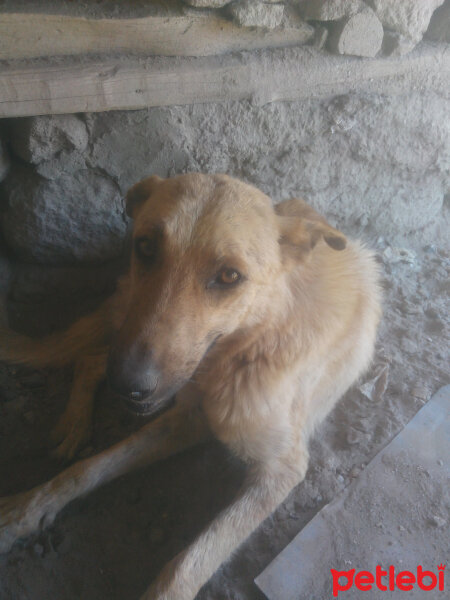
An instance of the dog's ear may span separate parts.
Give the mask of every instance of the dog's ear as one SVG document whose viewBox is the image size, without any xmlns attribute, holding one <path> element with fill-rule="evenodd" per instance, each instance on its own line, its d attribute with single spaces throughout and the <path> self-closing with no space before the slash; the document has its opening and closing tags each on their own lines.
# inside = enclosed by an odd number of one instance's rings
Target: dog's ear
<svg viewBox="0 0 450 600">
<path fill-rule="evenodd" d="M 343 250 L 346 246 L 346 237 L 339 231 L 328 224 L 326 220 L 322 217 L 303 200 L 296 199 L 292 199 L 280 203 L 275 207 L 275 211 L 278 216 L 280 235 L 280 244 L 289 246 L 294 250 L 297 255 L 301 256 L 313 249 L 319 240 L 323 239 L 329 246 L 335 250 Z"/>
<path fill-rule="evenodd" d="M 134 185 L 128 192 L 126 196 L 126 214 L 133 219 L 136 209 L 146 201 L 153 193 L 163 179 L 156 175 L 149 177 Z"/>
</svg>

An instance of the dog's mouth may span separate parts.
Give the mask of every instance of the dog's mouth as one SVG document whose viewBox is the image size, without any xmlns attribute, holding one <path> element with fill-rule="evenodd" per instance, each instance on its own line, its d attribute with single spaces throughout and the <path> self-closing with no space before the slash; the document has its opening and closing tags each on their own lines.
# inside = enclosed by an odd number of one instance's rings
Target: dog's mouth
<svg viewBox="0 0 450 600">
<path fill-rule="evenodd" d="M 175 402 L 175 394 L 170 394 L 157 400 L 151 398 L 151 396 L 145 397 L 144 398 L 140 392 L 133 392 L 128 395 L 116 394 L 119 398 L 127 410 L 138 416 L 147 417 L 162 413 L 171 407 Z"/>
<path fill-rule="evenodd" d="M 177 385 L 173 385 L 171 389 L 159 398 L 155 398 L 153 393 L 148 394 L 138 391 L 124 392 L 120 390 L 114 389 L 110 386 L 111 391 L 121 402 L 126 409 L 136 415 L 144 417 L 150 417 L 164 412 L 172 406 L 175 402 L 175 394 L 185 382 L 183 381 Z M 222 335 L 216 335 L 208 347 L 202 359 L 210 352 Z"/>
</svg>

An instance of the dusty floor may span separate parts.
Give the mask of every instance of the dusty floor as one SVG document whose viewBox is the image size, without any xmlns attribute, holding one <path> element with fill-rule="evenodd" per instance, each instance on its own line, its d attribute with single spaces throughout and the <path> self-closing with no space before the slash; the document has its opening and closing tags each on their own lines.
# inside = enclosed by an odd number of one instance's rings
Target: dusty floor
<svg viewBox="0 0 450 600">
<path fill-rule="evenodd" d="M 311 444 L 311 463 L 306 479 L 199 593 L 199 600 L 261 600 L 261 596 L 252 580 L 326 503 L 359 474 L 367 463 L 409 420 L 437 389 L 449 382 L 448 368 L 450 335 L 448 301 L 450 260 L 442 251 L 432 246 L 410 253 L 388 248 L 380 240 L 378 247 L 384 270 L 386 296 L 384 321 L 381 327 L 376 359 L 372 370 L 361 383 L 365 385 L 352 389 L 320 429 Z M 220 445 L 208 445 L 137 473 L 122 478 L 84 499 L 74 502 L 59 517 L 51 528 L 32 538 L 19 542 L 8 555 L 0 556 L 0 600 L 131 600 L 139 595 L 168 559 L 184 547 L 233 496 L 243 476 L 243 468 Z M 62 468 L 47 456 L 48 433 L 66 399 L 70 373 L 34 371 L 0 365 L 0 496 L 24 490 L 56 474 Z M 100 390 L 94 440 L 91 450 L 98 450 L 140 424 L 108 400 L 105 390 Z M 379 374 L 378 386 L 369 382 Z M 388 385 L 384 390 L 383 379 L 388 373 Z"/>
</svg>

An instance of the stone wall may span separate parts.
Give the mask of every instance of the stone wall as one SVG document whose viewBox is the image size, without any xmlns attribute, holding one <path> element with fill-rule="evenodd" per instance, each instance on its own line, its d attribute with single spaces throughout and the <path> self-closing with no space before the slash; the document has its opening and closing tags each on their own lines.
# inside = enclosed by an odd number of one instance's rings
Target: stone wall
<svg viewBox="0 0 450 600">
<path fill-rule="evenodd" d="M 248 0 L 183 0 L 186 5 L 200 9 L 212 9 L 219 10 L 241 27 L 259 27 L 269 29 L 276 29 L 298 14 L 316 28 L 317 37 L 326 48 L 334 53 L 373 57 L 382 49 L 385 54 L 401 55 L 411 51 L 422 38 L 428 28 L 434 11 L 443 4 L 445 0 Z M 438 35 L 434 27 L 439 27 L 439 32 L 444 31 L 441 18 L 440 25 L 434 23 L 432 36 Z M 447 33 L 443 35 L 448 37 L 448 20 Z"/>
</svg>

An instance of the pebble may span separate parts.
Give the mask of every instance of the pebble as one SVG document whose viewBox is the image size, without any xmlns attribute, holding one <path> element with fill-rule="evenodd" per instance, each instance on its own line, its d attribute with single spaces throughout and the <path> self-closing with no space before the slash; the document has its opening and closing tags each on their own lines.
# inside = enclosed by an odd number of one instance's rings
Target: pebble
<svg viewBox="0 0 450 600">
<path fill-rule="evenodd" d="M 429 396 L 430 395 L 428 390 L 424 385 L 420 384 L 416 384 L 413 388 L 411 392 L 412 396 L 419 399 L 423 400 L 427 400 Z"/>
<path fill-rule="evenodd" d="M 435 526 L 436 527 L 440 528 L 444 527 L 447 523 L 447 521 L 443 518 L 437 515 L 433 515 L 430 520 L 431 524 Z"/>
<path fill-rule="evenodd" d="M 389 246 L 383 251 L 382 255 L 385 261 L 389 263 L 394 264 L 399 262 L 403 262 L 411 264 L 414 264 L 416 259 L 416 254 L 412 251 L 406 248 L 398 248 Z"/>
<path fill-rule="evenodd" d="M 361 441 L 362 435 L 360 432 L 354 429 L 350 429 L 348 432 L 346 437 L 348 444 L 352 445 L 356 444 Z"/>
<path fill-rule="evenodd" d="M 351 469 L 349 476 L 350 474 L 350 477 L 355 478 L 361 473 L 361 469 L 359 467 L 355 466 Z"/>
</svg>

